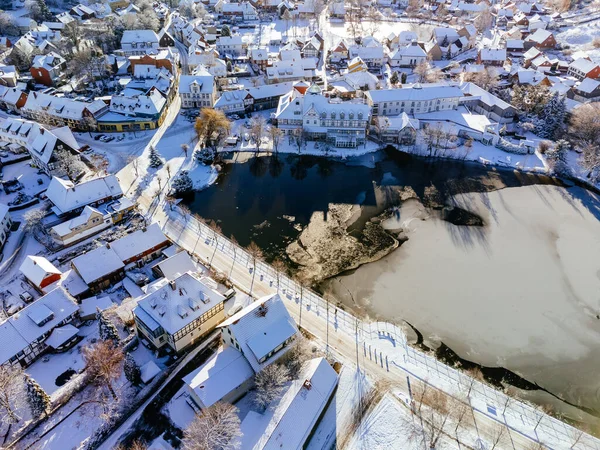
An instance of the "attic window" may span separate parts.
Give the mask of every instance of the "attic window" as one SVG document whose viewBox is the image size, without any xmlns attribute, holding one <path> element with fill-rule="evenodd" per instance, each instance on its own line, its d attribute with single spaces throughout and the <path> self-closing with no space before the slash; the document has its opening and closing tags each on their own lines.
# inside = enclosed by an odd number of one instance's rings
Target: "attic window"
<svg viewBox="0 0 600 450">
<path fill-rule="evenodd" d="M 363 119 L 363 114 L 364 113 L 360 112 L 358 114 L 358 119 Z"/>
<path fill-rule="evenodd" d="M 336 113 L 334 112 L 331 113 L 331 118 L 334 119 L 336 118 Z"/>
<path fill-rule="evenodd" d="M 344 112 L 340 112 L 340 119 L 344 119 L 345 118 L 345 114 Z"/>
<path fill-rule="evenodd" d="M 178 305 L 177 308 L 177 312 L 179 316 L 183 319 L 183 318 L 187 317 L 188 313 L 184 307 L 182 305 Z"/>
<path fill-rule="evenodd" d="M 349 114 L 349 119 L 353 119 L 354 118 L 354 114 L 355 113 L 351 112 Z"/>
</svg>

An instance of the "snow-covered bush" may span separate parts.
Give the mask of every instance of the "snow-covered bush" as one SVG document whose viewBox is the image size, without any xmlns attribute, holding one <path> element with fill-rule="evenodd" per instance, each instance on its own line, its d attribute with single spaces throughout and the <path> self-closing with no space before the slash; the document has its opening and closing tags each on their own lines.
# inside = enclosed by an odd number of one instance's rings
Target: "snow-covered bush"
<svg viewBox="0 0 600 450">
<path fill-rule="evenodd" d="M 163 162 L 154 146 L 152 146 L 150 150 L 149 159 L 149 166 L 152 168 L 156 168 L 160 167 L 163 163 Z"/>
<path fill-rule="evenodd" d="M 187 170 L 183 170 L 172 180 L 172 187 L 174 191 L 174 196 L 182 196 L 189 193 L 193 191 L 194 187 L 193 182 Z"/>
<path fill-rule="evenodd" d="M 514 144 L 506 139 L 500 138 L 496 146 L 497 148 L 506 152 L 515 154 L 519 154 L 523 155 L 529 153 L 526 147 L 521 146 Z"/>
</svg>

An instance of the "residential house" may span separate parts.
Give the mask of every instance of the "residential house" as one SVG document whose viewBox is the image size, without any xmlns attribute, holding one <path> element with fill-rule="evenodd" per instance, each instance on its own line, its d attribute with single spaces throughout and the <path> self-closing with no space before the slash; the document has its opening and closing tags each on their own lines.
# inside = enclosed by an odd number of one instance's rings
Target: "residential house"
<svg viewBox="0 0 600 450">
<path fill-rule="evenodd" d="M 600 101 L 600 82 L 596 80 L 589 78 L 585 78 L 582 82 L 572 88 L 568 96 L 575 100 L 583 103 Z"/>
<path fill-rule="evenodd" d="M 371 109 L 360 99 L 345 102 L 337 98 L 328 98 L 322 95 L 319 87 L 314 83 L 303 96 L 298 90 L 293 90 L 287 95 L 281 97 L 274 119 L 277 127 L 281 129 L 287 134 L 293 134 L 300 128 L 307 139 L 324 141 L 336 147 L 355 148 L 366 143 L 366 131 Z"/>
<path fill-rule="evenodd" d="M 189 394 L 194 403 L 202 410 L 211 406 L 217 402 L 233 403 L 243 396 L 253 385 L 254 371 L 242 353 L 232 346 L 223 346 L 203 364 L 183 379 Z"/>
<path fill-rule="evenodd" d="M 263 414 L 253 411 L 248 412 L 241 424 L 242 438 L 241 436 L 241 449 L 265 450 L 279 448 L 294 449 L 301 449 L 305 448 L 314 429 L 324 413 L 332 398 L 338 382 L 338 374 L 323 357 L 310 360 L 303 366 L 298 379 L 291 382 L 284 394 L 273 402 Z"/>
<path fill-rule="evenodd" d="M 415 41 L 406 46 L 401 46 L 389 56 L 389 63 L 390 67 L 414 67 L 421 62 L 427 60 L 427 54 L 423 48 Z"/>
<path fill-rule="evenodd" d="M 213 49 L 208 51 L 198 50 L 190 50 L 190 54 L 188 56 L 188 67 L 192 74 L 197 70 L 201 72 L 207 71 L 215 77 L 227 77 L 227 66 L 225 61 L 219 58 L 219 53 Z"/>
<path fill-rule="evenodd" d="M 544 29 L 537 29 L 534 33 L 529 35 L 525 40 L 525 48 L 528 49 L 532 47 L 535 47 L 540 50 L 547 50 L 554 49 L 557 43 L 555 37 L 551 32 Z"/>
<path fill-rule="evenodd" d="M 479 49 L 477 60 L 477 64 L 483 64 L 487 66 L 502 66 L 505 64 L 507 57 L 507 49 L 505 48 L 491 49 L 487 48 Z"/>
<path fill-rule="evenodd" d="M 472 111 L 485 116 L 495 122 L 504 124 L 513 122 L 517 115 L 516 109 L 511 105 L 494 95 L 473 83 L 468 82 L 459 85 L 465 97 L 462 102 L 469 107 Z"/>
<path fill-rule="evenodd" d="M 43 292 L 42 289 L 59 280 L 63 273 L 58 269 L 49 261 L 44 257 L 29 255 L 20 266 L 19 270 L 26 278 L 29 283 L 39 292 Z"/>
<path fill-rule="evenodd" d="M 418 84 L 406 85 L 398 89 L 391 89 L 370 91 L 366 92 L 366 97 L 367 103 L 372 109 L 372 115 L 375 117 L 381 115 L 399 115 L 404 112 L 412 115 L 418 113 L 437 111 L 452 110 L 457 108 L 460 100 L 463 96 L 462 91 L 456 86 L 435 83 L 427 84 Z"/>
<path fill-rule="evenodd" d="M 5 65 L 0 65 L 0 86 L 11 87 L 17 87 L 17 81 L 19 77 L 18 71 L 14 65 L 9 66 Z"/>
<path fill-rule="evenodd" d="M 176 74 L 177 70 L 176 66 L 179 61 L 179 55 L 168 48 L 157 51 L 159 52 L 155 54 L 132 55 L 128 57 L 129 62 L 130 72 L 135 73 L 135 67 L 138 65 L 152 66 L 156 68 L 164 68 L 174 75 Z"/>
<path fill-rule="evenodd" d="M 319 58 L 322 47 L 322 42 L 316 36 L 312 36 L 303 46 L 302 49 L 302 53 L 303 57 L 308 58 Z"/>
<path fill-rule="evenodd" d="M 147 293 L 137 300 L 137 305 L 133 311 L 138 336 L 156 348 L 179 353 L 198 342 L 201 338 L 214 329 L 224 318 L 224 296 L 216 291 L 216 283 L 210 279 L 200 278 L 189 271 L 171 280 L 163 278 L 149 285 Z"/>
<path fill-rule="evenodd" d="M 192 108 L 213 107 L 216 99 L 216 84 L 213 76 L 207 72 L 203 74 L 189 75 L 182 75 L 179 80 L 179 94 L 181 98 L 181 108 Z"/>
<path fill-rule="evenodd" d="M 330 62 L 338 62 L 349 58 L 349 50 L 347 44 L 343 40 L 339 40 L 337 43 L 332 46 L 329 52 L 329 56 L 328 57 Z"/>
<path fill-rule="evenodd" d="M 385 60 L 385 55 L 383 45 L 379 43 L 368 46 L 358 45 L 354 45 L 349 48 L 349 58 L 359 57 L 367 64 L 368 68 L 373 69 L 378 69 L 384 66 Z"/>
<path fill-rule="evenodd" d="M 108 110 L 108 106 L 103 101 L 99 100 L 89 103 L 63 97 L 59 97 L 39 92 L 30 92 L 22 109 L 23 116 L 32 120 L 58 127 L 63 126 L 68 126 L 69 128 L 81 131 L 87 131 L 91 128 L 95 128 L 96 119 Z"/>
<path fill-rule="evenodd" d="M 355 73 L 366 72 L 368 71 L 368 67 L 366 63 L 358 56 L 353 58 L 347 63 L 347 73 Z"/>
<path fill-rule="evenodd" d="M 8 88 L 4 86 L 0 86 L 0 109 L 7 111 L 11 113 L 20 114 L 22 107 L 26 104 L 27 98 L 27 93 L 19 88 Z"/>
<path fill-rule="evenodd" d="M 507 53 L 509 53 L 515 55 L 520 55 L 524 53 L 525 49 L 524 45 L 524 41 L 521 39 L 507 39 L 505 43 Z"/>
<path fill-rule="evenodd" d="M 59 245 L 66 246 L 79 241 L 95 234 L 110 227 L 113 223 L 110 215 L 106 215 L 98 209 L 86 205 L 80 215 L 52 227 L 49 233 L 51 238 Z"/>
<path fill-rule="evenodd" d="M 27 150 L 31 156 L 34 164 L 45 172 L 48 176 L 59 175 L 65 175 L 61 169 L 55 165 L 57 159 L 55 152 L 58 150 L 65 150 L 74 155 L 78 155 L 80 146 L 69 128 L 65 126 L 64 127 L 49 129 L 36 123 L 27 120 L 14 118 L 7 118 L 0 126 L 0 138 L 5 141 L 10 143 L 19 145 Z"/>
<path fill-rule="evenodd" d="M 581 81 L 587 78 L 596 79 L 600 77 L 600 65 L 597 64 L 588 59 L 584 58 L 579 58 L 569 64 L 567 74 L 576 78 Z"/>
<path fill-rule="evenodd" d="M 380 116 L 376 118 L 376 126 L 380 140 L 385 143 L 390 143 L 402 145 L 411 145 L 415 143 L 419 127 L 419 123 L 418 119 L 411 118 L 404 112 L 398 116 Z"/>
<path fill-rule="evenodd" d="M 159 36 L 152 30 L 125 30 L 121 39 L 121 50 L 126 56 L 135 55 L 141 55 L 151 53 L 157 53 L 160 46 L 159 43 Z"/>
<path fill-rule="evenodd" d="M 71 262 L 71 267 L 84 282 L 90 292 L 95 293 L 107 288 L 111 285 L 120 281 L 124 278 L 124 266 L 123 262 L 113 249 L 111 245 L 109 244 L 97 248 L 75 258 Z"/>
<path fill-rule="evenodd" d="M 95 11 L 88 6 L 81 4 L 79 4 L 74 6 L 69 10 L 69 14 L 77 19 L 81 21 L 90 19 L 96 17 Z"/>
<path fill-rule="evenodd" d="M 248 96 L 248 92 L 245 88 L 241 90 L 223 92 L 221 96 L 217 99 L 214 105 L 214 109 L 220 110 L 229 115 L 232 114 L 236 114 L 245 113 L 246 106 L 245 102 Z"/>
<path fill-rule="evenodd" d="M 259 111 L 267 109 L 277 108 L 280 98 L 284 95 L 290 92 L 294 85 L 292 82 L 285 82 L 283 83 L 279 83 L 248 88 L 247 91 L 248 94 L 245 100 L 245 104 L 246 112 L 250 112 Z"/>
<path fill-rule="evenodd" d="M 117 199 L 123 196 L 123 192 L 116 176 L 112 175 L 105 176 L 81 182 L 76 185 L 71 181 L 63 179 L 57 177 L 53 177 L 46 191 L 46 196 L 53 205 L 51 209 L 58 217 L 78 214 L 83 210 L 85 206 L 97 206 L 112 200 Z"/>
<path fill-rule="evenodd" d="M 157 223 L 152 223 L 148 227 L 138 230 L 112 242 L 111 247 L 125 265 L 135 263 L 139 265 L 155 259 L 160 256 L 160 251 L 170 245 L 170 241 L 164 234 Z"/>
<path fill-rule="evenodd" d="M 174 39 L 167 30 L 163 28 L 159 31 L 158 35 L 159 39 L 159 47 L 162 48 L 174 47 L 175 45 L 175 41 Z"/>
<path fill-rule="evenodd" d="M 336 0 L 326 5 L 328 6 L 329 14 L 330 19 L 341 20 L 345 19 L 346 10 L 344 2 Z"/>
<path fill-rule="evenodd" d="M 8 238 L 12 226 L 12 222 L 9 210 L 9 208 L 6 204 L 0 203 L 0 250 L 3 248 Z"/>
<path fill-rule="evenodd" d="M 100 117 L 97 122 L 99 131 L 108 132 L 121 132 L 151 130 L 158 128 L 162 123 L 167 111 L 167 99 L 156 89 L 152 90 L 148 93 L 143 93 L 134 89 L 126 89 L 120 93 L 111 97 L 109 111 Z"/>
<path fill-rule="evenodd" d="M 257 65 L 260 70 L 265 70 L 269 62 L 269 55 L 268 48 L 264 47 L 254 48 L 250 49 L 249 54 L 249 59 L 251 63 Z"/>
<path fill-rule="evenodd" d="M 222 341 L 225 346 L 234 348 L 242 354 L 250 365 L 253 371 L 257 373 L 283 356 L 292 348 L 292 344 L 298 334 L 298 329 L 294 321 L 289 314 L 279 294 L 274 294 L 260 298 L 218 325 L 221 332 Z"/>
<path fill-rule="evenodd" d="M 242 39 L 240 35 L 234 35 L 230 36 L 222 36 L 216 39 L 216 48 L 220 55 L 239 56 L 243 54 L 243 46 Z"/>
<path fill-rule="evenodd" d="M 274 62 L 272 66 L 266 68 L 267 76 L 267 83 L 272 84 L 286 82 L 300 81 L 305 79 L 305 70 L 303 64 L 304 60 L 296 61 L 298 60 L 288 60 L 284 61 L 280 61 Z"/>
<path fill-rule="evenodd" d="M 76 340 L 78 330 L 70 324 L 77 319 L 78 307 L 74 299 L 62 288 L 56 288 L 9 318 L 0 324 L 0 340 L 3 344 L 0 348 L 0 365 L 8 365 L 26 367 L 50 348 L 57 350 L 68 346 Z"/>
<path fill-rule="evenodd" d="M 250 3 L 246 1 L 229 3 L 227 0 L 219 0 L 215 6 L 215 11 L 223 15 L 223 17 L 229 18 L 238 21 L 251 21 L 256 20 L 258 16 L 256 8 Z"/>
</svg>

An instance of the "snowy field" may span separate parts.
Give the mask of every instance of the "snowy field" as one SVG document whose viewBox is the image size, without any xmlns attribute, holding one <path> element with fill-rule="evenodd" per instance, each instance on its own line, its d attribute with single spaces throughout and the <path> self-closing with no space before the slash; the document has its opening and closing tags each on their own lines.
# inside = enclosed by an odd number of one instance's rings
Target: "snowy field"
<svg viewBox="0 0 600 450">
<path fill-rule="evenodd" d="M 577 57 L 576 52 L 583 51 L 595 62 L 600 62 L 600 48 L 595 48 L 593 44 L 594 39 L 600 37 L 600 20 L 596 20 L 588 23 L 561 29 L 556 35 L 557 42 L 563 45 L 568 45 L 573 53 L 570 55 L 574 58 Z"/>
<path fill-rule="evenodd" d="M 465 194 L 454 198 L 455 203 L 482 216 L 486 227 L 455 226 L 416 209 L 401 209 L 398 223 L 390 224 L 391 228 L 405 227 L 410 240 L 380 261 L 363 266 L 350 275 L 339 277 L 345 287 L 354 292 L 354 298 L 360 298 L 369 312 L 394 320 L 408 320 L 432 342 L 442 341 L 464 358 L 489 366 L 507 367 L 568 400 L 597 408 L 600 404 L 600 383 L 596 376 L 600 367 L 600 331 L 598 327 L 600 278 L 596 261 L 600 250 L 600 198 L 582 189 L 539 185 L 506 189 L 484 194 Z M 347 293 L 341 289 L 337 298 L 343 298 Z"/>
</svg>

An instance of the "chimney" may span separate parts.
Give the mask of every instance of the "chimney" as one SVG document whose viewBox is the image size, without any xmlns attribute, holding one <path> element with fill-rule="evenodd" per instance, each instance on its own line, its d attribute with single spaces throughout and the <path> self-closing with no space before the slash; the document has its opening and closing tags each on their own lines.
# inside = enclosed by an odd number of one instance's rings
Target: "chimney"
<svg viewBox="0 0 600 450">
<path fill-rule="evenodd" d="M 308 390 L 311 390 L 312 387 L 311 380 L 307 379 L 302 386 Z"/>
<path fill-rule="evenodd" d="M 176 285 L 175 281 L 169 281 L 169 284 L 172 290 L 175 291 L 176 289 Z"/>
</svg>

